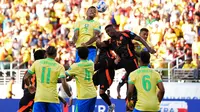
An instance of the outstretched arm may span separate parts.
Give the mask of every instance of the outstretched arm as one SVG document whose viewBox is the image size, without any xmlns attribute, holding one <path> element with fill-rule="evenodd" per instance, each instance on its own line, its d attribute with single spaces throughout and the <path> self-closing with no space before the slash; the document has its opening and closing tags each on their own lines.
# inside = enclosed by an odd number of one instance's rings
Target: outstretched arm
<svg viewBox="0 0 200 112">
<path fill-rule="evenodd" d="M 107 47 L 107 46 L 106 42 L 109 40 L 105 41 L 103 41 L 102 43 L 101 38 L 103 34 L 104 33 L 100 33 L 102 34 L 96 35 L 97 41 L 96 39 L 96 44 L 98 48 Z"/>
<path fill-rule="evenodd" d="M 72 95 L 70 91 L 69 87 L 66 81 L 66 78 L 61 78 L 62 85 L 64 90 L 67 94 L 70 98 Z"/>
<path fill-rule="evenodd" d="M 79 30 L 78 29 L 74 31 L 74 35 L 71 42 L 69 43 L 71 44 L 75 44 L 77 42 L 79 34 Z"/>
<path fill-rule="evenodd" d="M 134 38 L 134 40 L 140 41 L 148 50 L 149 52 L 153 54 L 154 53 L 156 53 L 156 51 L 149 46 L 145 41 L 144 39 L 139 36 L 136 35 Z M 133 41 L 132 40 L 132 42 L 133 42 Z"/>
</svg>

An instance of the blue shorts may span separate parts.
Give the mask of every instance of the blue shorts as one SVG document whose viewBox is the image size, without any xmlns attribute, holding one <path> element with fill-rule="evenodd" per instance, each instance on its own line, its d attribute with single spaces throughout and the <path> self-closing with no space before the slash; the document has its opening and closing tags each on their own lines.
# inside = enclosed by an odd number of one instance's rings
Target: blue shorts
<svg viewBox="0 0 200 112">
<path fill-rule="evenodd" d="M 92 60 L 94 63 L 96 56 L 97 52 L 96 48 L 88 48 L 89 52 L 88 56 L 88 60 Z M 75 61 L 76 63 L 81 61 L 80 60 L 80 59 L 78 55 L 78 50 L 76 50 L 76 56 Z"/>
<path fill-rule="evenodd" d="M 75 111 L 73 112 L 93 112 L 95 108 L 96 98 L 97 97 L 94 98 L 81 100 L 79 99 L 76 100 L 75 107 Z"/>
<path fill-rule="evenodd" d="M 143 111 L 138 110 L 134 108 L 133 112 L 141 112 Z M 159 110 L 158 112 L 160 112 Z M 155 111 L 154 110 L 154 112 L 155 112 Z"/>
<path fill-rule="evenodd" d="M 61 107 L 60 103 L 53 103 L 39 102 L 35 102 L 33 106 L 33 112 L 61 112 Z"/>
</svg>

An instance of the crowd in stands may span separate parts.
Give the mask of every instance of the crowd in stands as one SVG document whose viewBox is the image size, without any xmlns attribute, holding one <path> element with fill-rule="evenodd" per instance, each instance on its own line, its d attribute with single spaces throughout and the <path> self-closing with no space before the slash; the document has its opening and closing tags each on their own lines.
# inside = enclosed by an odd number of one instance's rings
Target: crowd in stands
<svg viewBox="0 0 200 112">
<path fill-rule="evenodd" d="M 55 46 L 59 49 L 58 52 L 57 61 L 66 66 L 74 62 L 74 55 L 75 47 L 69 45 L 67 41 L 73 37 L 73 27 L 76 21 L 84 19 L 87 8 L 92 5 L 95 6 L 98 0 L 13 0 L 0 0 L 0 7 L 0 61 L 15 62 L 19 62 L 26 67 L 31 64 L 33 51 L 40 49 L 44 49 L 49 45 Z M 105 0 L 108 6 L 107 12 L 102 13 L 98 13 L 96 19 L 102 24 L 102 31 L 105 35 L 105 40 L 109 37 L 105 34 L 104 27 L 110 23 L 114 24 L 119 30 L 130 30 L 138 34 L 140 29 L 144 27 L 149 30 L 148 40 L 157 52 L 155 55 L 152 55 L 152 66 L 155 68 L 162 68 L 167 66 L 163 63 L 174 60 L 175 58 L 186 54 L 187 59 L 194 59 L 193 52 L 199 53 L 200 45 L 193 43 L 198 43 L 198 28 L 200 17 L 200 0 L 176 0 Z M 194 60 L 191 62 L 193 66 L 189 68 L 197 67 L 197 65 Z M 180 58 L 184 61 L 184 58 Z"/>
</svg>

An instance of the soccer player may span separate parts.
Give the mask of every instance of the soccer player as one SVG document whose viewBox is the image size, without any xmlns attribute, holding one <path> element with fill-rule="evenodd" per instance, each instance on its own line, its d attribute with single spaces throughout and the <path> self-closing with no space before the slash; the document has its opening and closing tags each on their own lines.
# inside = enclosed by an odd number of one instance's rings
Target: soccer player
<svg viewBox="0 0 200 112">
<path fill-rule="evenodd" d="M 121 58 L 120 63 L 119 61 L 118 66 L 120 66 L 126 70 L 126 72 L 125 76 L 122 77 L 122 79 L 119 84 L 117 88 L 118 94 L 118 98 L 120 98 L 120 91 L 119 91 L 121 87 L 122 87 L 124 83 L 127 83 L 128 77 L 128 76 L 130 73 L 138 68 L 138 65 L 136 55 L 134 48 L 134 43 L 133 45 L 134 40 L 140 41 L 148 50 L 149 52 L 154 53 L 155 53 L 155 51 L 149 47 L 147 43 L 139 36 L 138 36 L 134 33 L 129 31 L 125 31 L 121 32 L 117 31 L 116 30 L 113 25 L 107 25 L 105 28 L 106 32 L 111 38 L 106 41 L 100 42 L 102 41 L 97 40 L 97 42 L 100 46 L 101 47 L 109 47 L 109 48 L 114 50 L 117 55 Z M 134 95 L 135 97 L 136 95 L 136 91 Z M 136 101 L 136 98 L 135 99 Z"/>
<path fill-rule="evenodd" d="M 33 106 L 34 102 L 35 93 L 31 94 L 28 89 L 28 86 L 26 85 L 24 79 L 22 82 L 22 89 L 24 90 L 24 94 L 22 98 L 20 99 L 19 106 L 19 110 L 17 111 L 22 112 L 28 112 L 32 111 Z M 46 51 L 44 50 L 36 50 L 38 51 L 34 52 L 34 59 L 35 61 L 40 59 L 44 59 L 46 57 L 45 53 L 46 55 Z M 31 80 L 31 85 L 35 87 L 36 86 L 35 79 L 36 81 L 35 75 L 32 75 Z"/>
<path fill-rule="evenodd" d="M 95 85 L 96 86 L 100 85 L 99 96 L 100 94 L 100 96 L 105 102 L 109 107 L 109 108 L 108 112 L 113 112 L 113 111 L 115 107 L 115 106 L 113 103 L 112 105 L 109 97 L 105 92 L 111 85 L 113 81 L 115 73 L 115 66 L 116 68 L 115 62 L 117 63 L 118 62 L 117 59 L 115 61 L 115 56 L 111 53 L 111 51 L 108 47 L 104 47 L 102 48 L 98 48 L 100 49 L 98 53 L 97 51 L 97 56 L 95 64 L 95 69 L 96 73 L 93 76 L 93 81 Z"/>
<path fill-rule="evenodd" d="M 30 84 L 30 79 L 33 74 L 37 75 L 36 76 L 36 80 L 37 86 L 35 96 L 34 102 L 35 101 L 33 108 L 33 112 L 61 112 L 61 111 L 58 94 L 57 91 L 57 84 L 58 78 L 60 78 L 64 89 L 65 91 L 68 95 L 70 98 L 71 94 L 69 88 L 66 82 L 66 78 L 64 66 L 63 66 L 55 61 L 55 59 L 57 52 L 56 48 L 52 46 L 49 46 L 46 51 L 47 57 L 47 58 L 35 61 L 32 65 L 31 67 L 25 75 L 24 79 L 30 93 L 34 93 L 35 91 L 35 87 Z"/>
<path fill-rule="evenodd" d="M 146 47 L 140 42 L 139 41 L 135 41 L 134 45 L 135 43 L 137 45 L 135 49 L 135 50 L 137 54 L 138 60 L 140 60 L 140 56 L 139 58 L 140 54 L 140 52 L 143 51 L 148 51 Z M 149 41 L 148 43 L 147 37 L 148 39 L 149 30 L 147 28 L 144 28 L 140 29 L 140 31 L 139 36 L 143 38 L 150 47 L 152 47 L 152 45 Z M 151 67 L 150 64 L 147 66 Z"/>
<path fill-rule="evenodd" d="M 150 31 L 146 28 L 144 28 L 140 29 L 140 31 L 139 36 L 143 38 L 150 47 L 152 46 L 147 40 L 149 32 Z M 144 51 L 148 51 L 146 47 L 145 49 L 145 47 L 142 43 L 137 41 L 138 45 L 139 44 L 138 48 L 136 48 L 139 52 L 143 51 L 144 49 Z M 141 53 L 139 53 L 139 54 L 140 54 Z"/>
<path fill-rule="evenodd" d="M 66 73 L 68 76 L 73 77 L 75 77 L 76 81 L 77 93 L 77 100 L 75 104 L 75 112 L 93 112 L 95 108 L 96 96 L 97 96 L 96 89 L 93 83 L 92 79 L 94 72 L 94 64 L 91 60 L 87 60 L 89 52 L 88 48 L 86 47 L 79 47 L 78 50 L 78 54 L 81 60 L 80 61 L 80 62 L 72 64 L 69 69 Z M 71 79 L 73 78 L 69 78 Z"/>
<path fill-rule="evenodd" d="M 128 84 L 129 82 L 128 89 L 128 93 L 127 97 L 128 101 L 128 105 L 129 107 L 133 105 L 131 104 L 133 103 L 129 102 L 132 96 L 134 91 L 134 87 L 136 87 L 137 93 L 137 100 L 135 108 L 133 112 L 142 112 L 146 111 L 151 112 L 158 112 L 160 109 L 160 102 L 162 101 L 164 94 L 165 89 L 164 88 L 161 78 L 160 74 L 157 72 L 148 67 L 148 65 L 150 61 L 150 54 L 146 51 L 142 51 L 140 55 L 141 59 L 140 63 L 141 65 L 142 66 L 138 69 L 134 71 L 129 75 L 129 79 Z M 158 95 L 156 89 L 158 86 L 159 90 Z"/>
<path fill-rule="evenodd" d="M 95 61 L 96 53 L 97 53 L 96 46 L 96 40 L 97 35 L 99 35 L 101 27 L 99 22 L 93 20 L 96 15 L 97 10 L 96 9 L 94 6 L 92 6 L 88 8 L 87 12 L 87 16 L 85 20 L 79 21 L 76 23 L 75 24 L 74 35 L 71 43 L 74 44 L 75 42 L 77 50 L 80 47 L 87 47 L 89 50 L 88 60 L 92 60 L 93 62 Z M 75 62 L 79 62 L 80 60 L 79 55 L 78 57 L 78 53 L 76 50 L 76 57 Z"/>
</svg>

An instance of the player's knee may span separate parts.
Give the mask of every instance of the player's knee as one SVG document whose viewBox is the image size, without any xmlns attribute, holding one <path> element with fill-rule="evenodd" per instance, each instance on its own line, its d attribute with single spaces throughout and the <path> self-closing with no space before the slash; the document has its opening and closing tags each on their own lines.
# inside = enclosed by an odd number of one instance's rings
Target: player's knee
<svg viewBox="0 0 200 112">
<path fill-rule="evenodd" d="M 100 96 L 105 93 L 105 91 L 101 89 L 100 90 L 99 92 Z"/>
<path fill-rule="evenodd" d="M 99 94 L 101 98 L 106 98 L 104 97 L 108 95 L 104 92 L 105 93 Z"/>
</svg>

